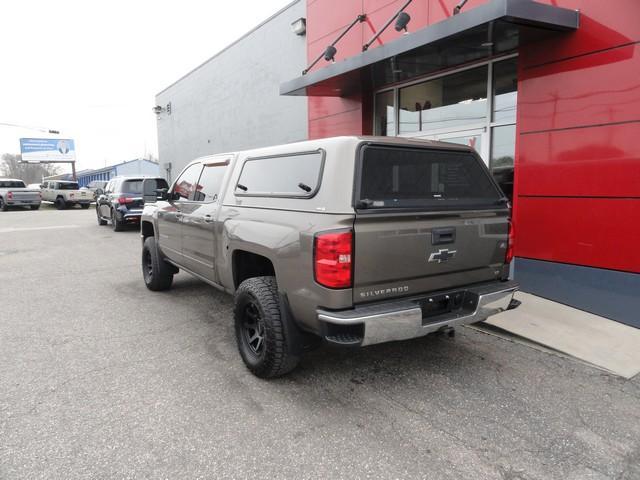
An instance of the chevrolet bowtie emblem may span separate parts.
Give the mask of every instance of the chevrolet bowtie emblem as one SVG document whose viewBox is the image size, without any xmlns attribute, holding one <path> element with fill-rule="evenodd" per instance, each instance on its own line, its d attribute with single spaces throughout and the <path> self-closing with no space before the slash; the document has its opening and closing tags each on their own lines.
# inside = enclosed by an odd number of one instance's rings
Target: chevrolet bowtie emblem
<svg viewBox="0 0 640 480">
<path fill-rule="evenodd" d="M 446 261 L 456 256 L 457 251 L 455 250 L 451 251 L 447 249 L 439 249 L 439 251 L 431 253 L 429 257 L 428 262 L 434 262 L 441 263 Z"/>
</svg>

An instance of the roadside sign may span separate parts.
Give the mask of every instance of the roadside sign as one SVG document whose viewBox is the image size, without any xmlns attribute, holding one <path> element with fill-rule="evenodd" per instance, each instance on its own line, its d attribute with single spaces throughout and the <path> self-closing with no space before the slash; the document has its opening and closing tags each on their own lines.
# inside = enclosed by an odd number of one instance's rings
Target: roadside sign
<svg viewBox="0 0 640 480">
<path fill-rule="evenodd" d="M 20 146 L 22 157 L 22 161 L 27 162 L 72 162 L 76 161 L 74 139 L 56 139 L 34 138 L 20 138 Z"/>
</svg>

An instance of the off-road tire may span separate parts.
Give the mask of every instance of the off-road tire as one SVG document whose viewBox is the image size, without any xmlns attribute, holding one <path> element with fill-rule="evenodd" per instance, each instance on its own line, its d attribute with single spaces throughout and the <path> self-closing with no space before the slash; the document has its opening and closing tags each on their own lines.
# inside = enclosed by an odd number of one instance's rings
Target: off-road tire
<svg viewBox="0 0 640 480">
<path fill-rule="evenodd" d="M 88 209 L 90 205 L 88 204 L 81 204 L 81 208 L 84 209 Z"/>
<path fill-rule="evenodd" d="M 281 376 L 293 370 L 299 362 L 299 357 L 290 353 L 285 336 L 286 331 L 280 309 L 276 279 L 271 276 L 249 278 L 241 283 L 234 296 L 234 318 L 236 338 L 240 355 L 248 369 L 256 376 L 262 378 L 272 378 Z M 245 323 L 247 316 L 247 309 L 249 304 L 255 306 L 263 324 L 263 332 L 262 349 L 258 352 L 254 351 L 247 338 Z"/>
<path fill-rule="evenodd" d="M 33 210 L 38 210 L 40 207 L 40 205 L 30 205 L 30 209 Z"/>
<path fill-rule="evenodd" d="M 57 210 L 63 210 L 67 208 L 67 206 L 66 201 L 61 197 L 57 197 L 54 203 Z"/>
<path fill-rule="evenodd" d="M 101 217 L 98 207 L 96 205 L 96 213 L 97 221 L 99 226 L 103 226 L 107 225 L 108 222 Z"/>
<path fill-rule="evenodd" d="M 156 244 L 155 237 L 152 236 L 145 239 L 142 251 L 142 264 L 143 278 L 146 286 L 149 290 L 156 291 L 161 291 L 169 289 L 172 284 L 175 269 L 162 258 Z"/>
<path fill-rule="evenodd" d="M 0 199 L 0 210 L 4 212 L 8 211 L 9 207 L 8 206 L 1 197 Z"/>
<path fill-rule="evenodd" d="M 113 209 L 112 208 L 111 215 L 111 220 L 113 231 L 118 232 L 122 231 L 124 230 L 124 226 L 123 222 L 122 222 L 117 219 L 117 215 L 115 210 Z"/>
</svg>

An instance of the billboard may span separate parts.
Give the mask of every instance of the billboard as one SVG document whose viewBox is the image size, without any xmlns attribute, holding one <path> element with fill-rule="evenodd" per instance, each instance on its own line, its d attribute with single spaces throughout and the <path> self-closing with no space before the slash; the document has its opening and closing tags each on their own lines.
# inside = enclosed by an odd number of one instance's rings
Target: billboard
<svg viewBox="0 0 640 480">
<path fill-rule="evenodd" d="M 20 138 L 20 145 L 22 161 L 27 162 L 71 162 L 76 160 L 75 153 L 74 139 L 56 139 L 34 138 Z"/>
</svg>

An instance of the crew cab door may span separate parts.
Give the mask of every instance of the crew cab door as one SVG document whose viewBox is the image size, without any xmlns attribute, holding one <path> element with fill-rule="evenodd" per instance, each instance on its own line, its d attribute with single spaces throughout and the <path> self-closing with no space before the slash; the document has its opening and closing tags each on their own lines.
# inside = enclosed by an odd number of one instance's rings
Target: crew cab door
<svg viewBox="0 0 640 480">
<path fill-rule="evenodd" d="M 42 196 L 43 200 L 49 201 L 53 201 L 52 194 L 52 190 L 55 186 L 55 182 L 50 181 L 46 181 L 43 185 L 42 190 Z"/>
<path fill-rule="evenodd" d="M 362 148 L 358 166 L 355 202 L 356 209 L 354 251 L 354 304 L 453 288 L 500 278 L 503 274 L 508 238 L 509 210 L 502 194 L 479 157 L 467 150 L 456 150 L 378 146 L 373 145 Z"/>
<path fill-rule="evenodd" d="M 173 261 L 181 265 L 183 264 L 182 243 L 182 225 L 183 210 L 185 206 L 193 197 L 193 193 L 203 166 L 199 163 L 195 163 L 188 166 L 175 181 L 169 193 L 170 200 L 166 201 L 158 202 L 157 218 L 159 246 L 164 255 Z"/>
<path fill-rule="evenodd" d="M 188 269 L 213 282 L 217 282 L 217 274 L 215 270 L 215 255 L 217 244 L 217 240 L 215 232 L 219 206 L 219 197 L 225 174 L 231 157 L 225 156 L 211 158 L 204 162 L 201 174 L 194 190 L 192 200 L 182 205 L 182 251 L 184 266 Z"/>
</svg>

